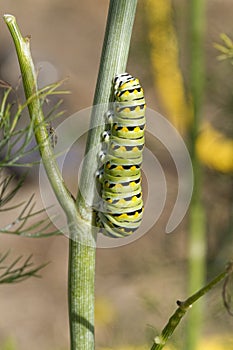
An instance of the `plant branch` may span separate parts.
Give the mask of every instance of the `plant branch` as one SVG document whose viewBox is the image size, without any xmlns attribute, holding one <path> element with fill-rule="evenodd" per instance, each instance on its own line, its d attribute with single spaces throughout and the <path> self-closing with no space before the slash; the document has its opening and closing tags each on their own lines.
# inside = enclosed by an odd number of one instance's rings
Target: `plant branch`
<svg viewBox="0 0 233 350">
<path fill-rule="evenodd" d="M 233 270 L 233 263 L 231 260 L 227 265 L 224 271 L 217 276 L 212 280 L 205 286 L 184 301 L 177 301 L 178 307 L 174 313 L 170 318 L 167 324 L 159 336 L 155 337 L 153 347 L 152 345 L 151 350 L 162 350 L 168 340 L 172 335 L 180 322 L 188 310 L 190 310 L 193 304 L 212 289 L 213 287 L 224 279 L 228 279 L 231 274 L 232 276 Z"/>
<path fill-rule="evenodd" d="M 3 254 L 0 253 L 0 284 L 4 284 L 17 283 L 21 282 L 31 277 L 40 277 L 37 272 L 39 271 L 47 265 L 48 264 L 44 264 L 37 267 L 33 267 L 32 268 L 33 264 L 31 261 L 32 255 L 30 255 L 20 266 L 19 263 L 22 259 L 22 256 L 20 256 L 9 265 L 11 266 L 2 266 L 9 254 L 9 250 L 7 253 Z"/>
<path fill-rule="evenodd" d="M 226 34 L 222 33 L 220 36 L 223 42 L 223 46 L 222 44 L 214 43 L 214 47 L 219 51 L 222 53 L 217 57 L 219 61 L 226 60 L 226 59 L 230 60 L 231 64 L 233 64 L 233 42 L 230 37 L 229 38 Z"/>
<path fill-rule="evenodd" d="M 4 15 L 4 19 L 12 36 L 15 46 L 21 71 L 28 108 L 31 120 L 34 128 L 34 132 L 45 169 L 51 185 L 56 196 L 60 204 L 61 205 L 70 221 L 77 221 L 77 216 L 78 218 L 76 207 L 71 195 L 65 185 L 56 161 L 46 125 L 45 118 L 42 110 L 40 98 L 41 97 L 37 86 L 37 79 L 34 64 L 31 55 L 29 38 L 22 36 L 14 16 L 6 14 L 8 15 Z"/>
<path fill-rule="evenodd" d="M 5 211 L 9 210 L 14 209 L 23 205 L 23 208 L 14 221 L 4 227 L 0 227 L 0 233 L 11 234 L 21 236 L 34 238 L 45 237 L 49 237 L 55 235 L 59 235 L 60 231 L 56 230 L 48 232 L 47 231 L 52 225 L 51 221 L 47 217 L 40 220 L 38 218 L 39 214 L 45 213 L 45 208 L 37 211 L 33 211 L 35 204 L 33 201 L 34 195 L 32 195 L 26 203 L 21 203 L 16 206 L 4 209 Z M 30 220 L 36 217 L 36 219 L 34 223 L 27 225 Z"/>
</svg>

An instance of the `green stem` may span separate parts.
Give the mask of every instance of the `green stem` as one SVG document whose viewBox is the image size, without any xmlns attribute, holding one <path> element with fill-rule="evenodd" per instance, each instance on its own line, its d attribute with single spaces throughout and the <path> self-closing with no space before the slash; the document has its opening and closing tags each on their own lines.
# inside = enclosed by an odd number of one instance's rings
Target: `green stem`
<svg viewBox="0 0 233 350">
<path fill-rule="evenodd" d="M 77 197 L 77 201 L 80 212 L 83 217 L 87 219 L 92 213 L 92 209 L 85 204 L 88 203 L 93 203 L 95 190 L 95 177 L 97 166 L 95 157 L 100 150 L 101 145 L 100 143 L 101 135 L 104 130 L 104 115 L 108 107 L 108 104 L 111 98 L 112 86 L 112 80 L 116 73 L 120 73 L 125 72 L 129 49 L 131 36 L 134 20 L 136 10 L 137 0 L 110 0 L 109 10 L 101 58 L 99 71 L 93 104 L 95 107 L 92 111 L 90 127 L 87 142 L 84 162 L 82 172 L 86 176 L 81 176 L 80 187 L 80 191 Z M 94 155 L 87 152 L 94 149 Z"/>
<path fill-rule="evenodd" d="M 34 132 L 39 148 L 43 163 L 52 187 L 62 207 L 68 216 L 76 218 L 77 214 L 77 210 L 74 202 L 68 190 L 65 185 L 57 165 L 53 150 L 49 137 L 43 112 L 41 107 L 37 83 L 37 79 L 34 64 L 31 55 L 29 37 L 23 38 L 17 24 L 14 16 L 10 15 L 4 15 L 4 19 L 8 27 L 13 39 L 18 57 L 26 97 L 28 101 L 28 108 L 31 120 L 34 126 Z"/>
<path fill-rule="evenodd" d="M 177 301 L 178 307 L 174 313 L 170 318 L 167 324 L 164 328 L 160 335 L 155 338 L 153 346 L 152 345 L 151 350 L 162 350 L 168 340 L 174 332 L 176 328 L 188 310 L 193 307 L 193 304 L 212 289 L 217 284 L 225 278 L 228 278 L 233 272 L 233 263 L 229 262 L 226 267 L 226 269 L 212 280 L 205 286 L 184 301 Z"/>
<path fill-rule="evenodd" d="M 190 234 L 189 239 L 189 269 L 188 274 L 189 278 L 188 285 L 188 290 L 191 294 L 195 289 L 204 284 L 206 272 L 205 264 L 206 250 L 205 214 L 201 198 L 202 180 L 202 175 L 201 166 L 196 151 L 196 141 L 200 126 L 201 113 L 204 85 L 204 62 L 203 51 L 204 31 L 205 15 L 204 17 L 205 0 L 191 0 L 190 5 L 191 32 L 190 35 L 191 56 L 190 69 L 190 79 L 191 91 L 193 99 L 193 124 L 190 133 L 190 137 L 191 141 L 190 150 L 192 160 L 194 175 L 194 185 L 193 196 L 190 208 L 189 229 Z M 203 307 L 202 303 L 198 303 L 192 310 L 189 316 L 186 336 L 187 334 L 185 350 L 196 350 L 200 336 L 202 324 L 202 311 Z"/>
<path fill-rule="evenodd" d="M 94 203 L 94 197 L 96 180 L 97 162 L 97 155 L 100 150 L 100 145 L 101 135 L 104 129 L 104 115 L 107 110 L 111 94 L 112 80 L 116 73 L 124 72 L 126 66 L 130 43 L 131 34 L 136 10 L 137 0 L 111 0 L 110 3 L 108 17 L 103 46 L 99 72 L 93 105 L 95 106 L 92 111 L 90 127 L 87 142 L 85 155 L 76 203 L 82 218 L 90 224 L 94 222 L 95 218 L 93 212 L 91 203 Z M 94 275 L 95 253 L 94 247 L 84 245 L 70 239 L 69 282 L 70 327 L 71 331 L 71 350 L 89 350 L 94 348 Z M 90 225 L 86 228 L 89 230 L 88 235 L 96 237 Z M 82 267 L 80 264 L 80 259 L 82 259 Z"/>
</svg>

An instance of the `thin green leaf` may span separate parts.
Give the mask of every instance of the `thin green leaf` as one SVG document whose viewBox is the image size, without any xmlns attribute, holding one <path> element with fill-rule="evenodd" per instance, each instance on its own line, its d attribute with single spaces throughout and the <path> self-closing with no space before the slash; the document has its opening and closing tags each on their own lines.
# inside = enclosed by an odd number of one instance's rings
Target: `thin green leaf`
<svg viewBox="0 0 233 350">
<path fill-rule="evenodd" d="M 31 260 L 32 256 L 31 254 L 24 262 L 20 264 L 22 260 L 22 256 L 17 257 L 10 265 L 6 266 L 1 266 L 4 261 L 5 263 L 5 261 L 9 254 L 9 251 L 4 254 L 0 254 L 0 270 L 2 271 L 0 274 L 0 284 L 13 283 L 18 283 L 27 279 L 31 277 L 40 277 L 40 275 L 38 275 L 38 271 L 45 267 L 48 263 L 44 264 L 41 265 L 33 268 L 32 266 L 34 265 Z"/>
</svg>

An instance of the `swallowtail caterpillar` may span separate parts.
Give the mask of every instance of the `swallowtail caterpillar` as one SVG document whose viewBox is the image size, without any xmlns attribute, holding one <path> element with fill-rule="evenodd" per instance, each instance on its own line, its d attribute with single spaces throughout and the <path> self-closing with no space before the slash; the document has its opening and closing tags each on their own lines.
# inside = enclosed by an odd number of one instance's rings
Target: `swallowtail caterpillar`
<svg viewBox="0 0 233 350">
<path fill-rule="evenodd" d="M 141 183 L 141 172 L 142 154 L 144 145 L 145 111 L 146 106 L 144 97 L 144 93 L 138 79 L 133 77 L 129 73 L 124 73 L 116 76 L 113 82 L 114 86 L 114 104 L 113 111 L 108 113 L 108 117 L 110 125 L 110 130 L 104 132 L 103 136 L 107 145 L 107 150 L 106 155 L 102 169 L 102 175 L 100 176 L 101 186 L 102 207 L 97 216 L 97 221 L 104 234 L 111 237 L 122 237 L 131 235 L 140 225 L 143 213 L 143 205 Z"/>
</svg>

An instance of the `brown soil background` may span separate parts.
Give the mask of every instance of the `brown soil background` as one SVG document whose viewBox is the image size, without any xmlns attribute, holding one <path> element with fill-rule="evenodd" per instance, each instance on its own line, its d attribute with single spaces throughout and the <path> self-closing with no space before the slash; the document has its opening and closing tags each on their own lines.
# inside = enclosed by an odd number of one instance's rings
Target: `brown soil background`
<svg viewBox="0 0 233 350">
<path fill-rule="evenodd" d="M 170 236 L 164 233 L 167 221 L 176 197 L 177 183 L 176 173 L 165 150 L 160 149 L 158 155 L 166 175 L 168 183 L 168 192 L 166 208 L 158 222 L 144 237 L 129 245 L 113 249 L 97 249 L 96 296 L 112 306 L 115 316 L 107 325 L 99 321 L 96 332 L 97 346 L 114 346 L 127 343 L 138 344 L 151 343 L 155 332 L 153 327 L 160 330 L 174 309 L 176 300 L 186 297 L 185 291 L 187 260 L 187 234 L 186 219 Z M 12 41 L 2 18 L 3 13 L 15 14 L 24 35 L 31 34 L 31 47 L 35 61 L 41 66 L 40 75 L 43 84 L 68 77 L 65 87 L 73 93 L 64 97 L 64 105 L 68 115 L 91 105 L 97 76 L 108 7 L 108 1 L 81 0 L 77 1 L 46 0 L 34 1 L 22 0 L 18 2 L 12 0 L 2 1 L 0 9 L 1 16 L 0 25 L 0 78 L 8 81 L 15 87 L 20 75 Z M 11 248 L 11 259 L 22 254 L 26 257 L 33 252 L 33 261 L 37 264 L 51 262 L 41 273 L 42 279 L 32 279 L 14 286 L 3 285 L 0 289 L 0 348 L 5 339 L 12 338 L 17 345 L 17 350 L 26 349 L 36 350 L 43 349 L 68 349 L 67 276 L 68 240 L 64 237 L 42 239 L 32 239 L 1 235 L 0 242 L 0 253 Z M 213 42 L 219 41 L 219 33 L 224 32 L 232 36 L 232 22 L 233 4 L 231 0 L 207 0 L 207 21 L 205 51 L 208 64 L 205 106 L 205 114 L 224 130 L 224 125 L 219 119 L 221 106 L 230 95 L 232 104 L 232 72 L 216 62 L 216 52 L 213 46 Z M 232 202 L 231 193 L 231 181 L 225 176 L 206 169 L 204 198 L 208 215 L 208 273 L 210 277 L 222 269 L 226 261 L 230 258 L 232 239 L 228 234 Z M 145 29 L 140 11 L 145 0 L 141 0 L 134 29 L 128 71 L 140 77 L 146 92 L 148 106 L 162 112 L 163 108 L 156 102 L 152 82 L 149 59 L 142 45 L 146 42 Z M 221 291 L 219 287 L 205 298 L 204 327 L 205 335 L 232 332 L 233 321 L 224 310 L 221 301 Z M 186 7 L 185 1 L 174 0 L 176 25 L 181 43 L 181 55 L 184 73 L 188 74 L 185 33 L 189 25 L 185 15 Z M 38 181 L 33 181 L 33 175 L 28 180 L 20 194 L 20 198 L 26 198 L 35 191 L 38 198 L 37 208 L 41 208 Z M 74 188 L 76 181 L 73 162 L 69 164 L 71 171 L 66 174 L 67 179 Z M 184 322 L 175 336 L 178 344 L 184 333 Z M 42 62 L 49 62 L 55 68 L 45 73 Z M 10 218 L 1 218 L 1 224 Z"/>
</svg>

